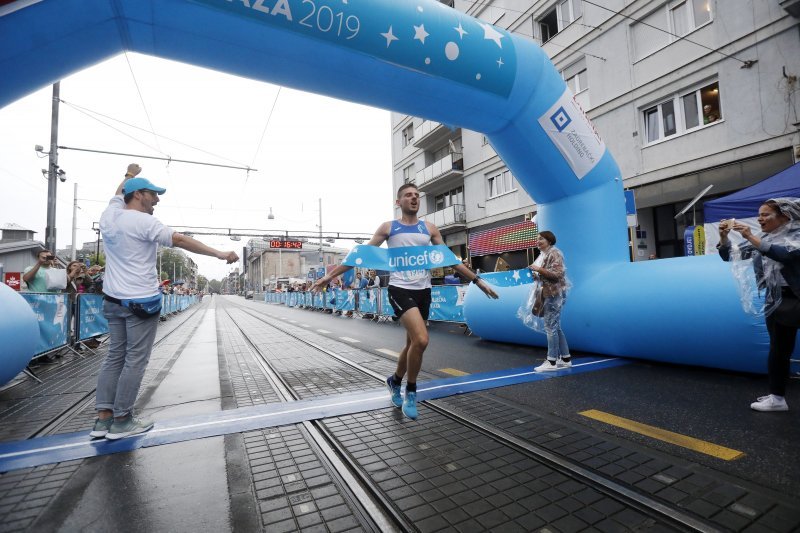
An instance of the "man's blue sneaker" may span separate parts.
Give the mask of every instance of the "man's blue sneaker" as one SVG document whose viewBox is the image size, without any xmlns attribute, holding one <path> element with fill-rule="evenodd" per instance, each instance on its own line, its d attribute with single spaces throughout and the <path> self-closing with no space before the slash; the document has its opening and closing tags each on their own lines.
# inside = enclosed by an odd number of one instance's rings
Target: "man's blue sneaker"
<svg viewBox="0 0 800 533">
<path fill-rule="evenodd" d="M 153 428 L 153 422 L 133 417 L 130 414 L 124 421 L 114 421 L 106 435 L 106 439 L 115 440 L 134 435 L 146 432 Z"/>
<path fill-rule="evenodd" d="M 389 376 L 386 381 L 387 388 L 388 388 L 391 396 L 391 400 L 394 406 L 401 409 L 403 402 L 401 395 L 401 385 L 395 385 L 393 381 L 393 376 Z"/>
<path fill-rule="evenodd" d="M 402 404 L 402 411 L 405 416 L 415 421 L 418 415 L 416 401 L 417 392 L 410 392 L 406 391 L 405 398 Z"/>
<path fill-rule="evenodd" d="M 94 424 L 93 429 L 90 433 L 90 437 L 95 438 L 100 438 L 105 437 L 109 430 L 113 422 L 113 417 L 109 417 L 108 419 L 102 420 L 98 418 L 96 419 Z"/>
</svg>

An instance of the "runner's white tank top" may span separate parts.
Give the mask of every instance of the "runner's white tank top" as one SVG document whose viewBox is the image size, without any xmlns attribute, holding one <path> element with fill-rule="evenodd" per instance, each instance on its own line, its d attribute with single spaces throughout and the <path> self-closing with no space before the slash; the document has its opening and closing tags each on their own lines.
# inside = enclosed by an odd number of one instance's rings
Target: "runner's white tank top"
<svg viewBox="0 0 800 533">
<path fill-rule="evenodd" d="M 389 248 L 408 246 L 426 246 L 431 244 L 431 237 L 425 222 L 421 220 L 415 225 L 405 225 L 394 219 L 391 224 L 390 232 L 387 242 Z M 389 285 L 412 290 L 431 288 L 431 275 L 428 269 L 394 272 L 390 273 Z"/>
</svg>

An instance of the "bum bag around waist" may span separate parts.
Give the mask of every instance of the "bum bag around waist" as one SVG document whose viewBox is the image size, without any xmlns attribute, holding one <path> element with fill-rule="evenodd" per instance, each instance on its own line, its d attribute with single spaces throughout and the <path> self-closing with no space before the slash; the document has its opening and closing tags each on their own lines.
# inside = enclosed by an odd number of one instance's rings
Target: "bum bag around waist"
<svg viewBox="0 0 800 533">
<path fill-rule="evenodd" d="M 162 307 L 162 295 L 157 295 L 143 298 L 123 299 L 118 299 L 106 295 L 103 297 L 107 300 L 127 308 L 136 316 L 142 318 L 149 318 L 156 315 L 159 315 Z"/>
</svg>

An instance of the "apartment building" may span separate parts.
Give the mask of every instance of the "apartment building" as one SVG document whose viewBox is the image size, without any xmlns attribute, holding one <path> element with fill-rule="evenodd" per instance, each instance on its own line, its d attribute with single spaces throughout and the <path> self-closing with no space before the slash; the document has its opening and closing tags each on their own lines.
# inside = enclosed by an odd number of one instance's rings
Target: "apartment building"
<svg viewBox="0 0 800 533">
<path fill-rule="evenodd" d="M 442 3 L 541 45 L 595 125 L 619 165 L 626 189 L 634 191 L 638 226 L 630 229 L 632 260 L 683 255 L 682 237 L 686 226 L 703 224 L 702 202 L 757 183 L 800 160 L 800 0 L 449 0 Z M 396 113 L 392 115 L 393 182 L 396 187 L 413 180 L 423 197 L 420 215 L 438 225 L 448 246 L 460 257 L 469 257 L 473 267 L 488 271 L 525 266 L 532 260 L 536 206 L 482 133 Z M 694 208 L 676 218 L 681 209 L 710 184 L 711 188 Z"/>
</svg>

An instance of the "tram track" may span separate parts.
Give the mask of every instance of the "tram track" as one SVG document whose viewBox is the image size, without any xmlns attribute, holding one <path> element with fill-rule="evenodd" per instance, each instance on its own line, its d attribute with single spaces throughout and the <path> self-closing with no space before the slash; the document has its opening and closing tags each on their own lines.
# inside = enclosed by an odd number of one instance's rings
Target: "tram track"
<svg viewBox="0 0 800 533">
<path fill-rule="evenodd" d="M 499 444 L 524 455 L 584 486 L 592 488 L 625 506 L 633 509 L 674 530 L 712 532 L 720 529 L 675 506 L 638 492 L 580 464 L 574 462 L 447 406 L 438 401 L 426 401 L 423 405 L 444 417 L 485 436 Z M 392 517 L 402 530 L 416 530 L 414 522 L 405 516 L 355 460 L 349 452 L 326 427 L 322 420 L 307 424 L 315 426 L 349 470 L 358 477 L 360 484 L 371 492 L 371 500 L 380 503 L 385 513 Z M 237 309 L 260 322 L 373 379 L 380 384 L 385 380 L 383 375 L 331 351 L 275 323 L 275 319 L 246 306 L 238 305 Z M 276 375 L 278 380 L 290 391 L 289 385 L 272 366 L 244 329 L 237 325 L 238 329 L 247 341 Z M 296 392 L 290 392 L 294 399 L 301 398 Z"/>
</svg>

